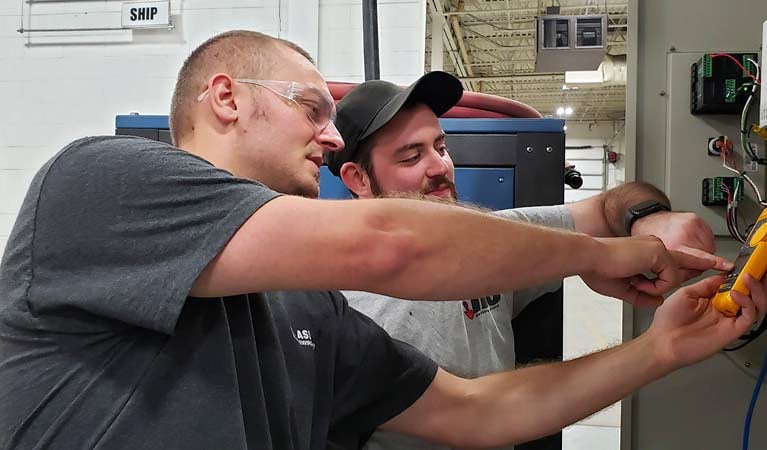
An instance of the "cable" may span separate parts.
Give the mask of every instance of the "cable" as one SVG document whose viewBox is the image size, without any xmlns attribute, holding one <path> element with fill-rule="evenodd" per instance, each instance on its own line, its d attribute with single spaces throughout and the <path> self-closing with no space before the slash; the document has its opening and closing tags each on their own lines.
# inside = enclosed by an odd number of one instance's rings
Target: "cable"
<svg viewBox="0 0 767 450">
<path fill-rule="evenodd" d="M 756 91 L 757 86 L 753 85 L 751 91 L 742 111 L 740 125 L 741 148 L 745 154 L 752 158 L 756 162 L 763 165 L 767 164 L 767 159 L 763 158 L 757 156 L 751 147 L 749 137 L 750 131 L 750 127 L 747 126 L 748 117 L 752 106 Z"/>
<path fill-rule="evenodd" d="M 752 342 L 762 335 L 767 328 L 767 320 L 763 319 L 757 328 L 742 336 L 738 339 L 744 342 L 738 344 L 737 346 L 723 349 L 726 352 L 730 352 L 738 350 L 744 347 Z"/>
<path fill-rule="evenodd" d="M 736 58 L 729 54 L 723 53 L 711 53 L 710 56 L 711 58 L 720 57 L 726 57 L 733 61 L 738 67 L 750 77 L 753 79 L 756 84 L 761 84 L 760 80 L 748 71 Z"/>
<path fill-rule="evenodd" d="M 763 200 L 761 194 L 759 190 L 749 176 L 744 172 L 741 175 L 749 184 L 752 188 L 756 194 L 758 199 L 759 204 L 764 207 L 767 207 L 767 203 Z"/>
<path fill-rule="evenodd" d="M 726 157 L 727 155 L 726 143 L 728 139 L 725 136 L 725 144 L 721 151 L 723 162 L 723 167 L 728 170 L 736 174 L 746 180 L 755 193 L 757 197 L 759 204 L 764 207 L 767 207 L 767 202 L 764 201 L 760 191 L 748 174 L 745 171 L 741 172 L 734 168 L 727 165 Z"/>
<path fill-rule="evenodd" d="M 751 422 L 757 399 L 766 375 L 767 375 L 767 353 L 762 365 L 762 369 L 757 379 L 748 409 L 744 426 L 742 450 L 748 450 L 750 433 Z"/>
<path fill-rule="evenodd" d="M 756 73 L 756 79 L 759 80 L 760 80 L 760 67 L 758 63 L 754 60 L 751 58 L 746 58 L 746 60 L 756 67 L 757 72 Z"/>
</svg>

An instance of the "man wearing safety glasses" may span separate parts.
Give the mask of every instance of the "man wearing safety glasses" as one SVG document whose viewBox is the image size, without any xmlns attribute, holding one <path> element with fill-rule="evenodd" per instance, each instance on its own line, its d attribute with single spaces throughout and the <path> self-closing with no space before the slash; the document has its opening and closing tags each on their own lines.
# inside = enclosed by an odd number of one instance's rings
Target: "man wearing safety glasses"
<svg viewBox="0 0 767 450">
<path fill-rule="evenodd" d="M 729 264 L 712 256 L 698 257 L 667 251 L 656 238 L 601 239 L 514 222 L 452 206 L 412 200 L 316 201 L 322 154 L 341 150 L 344 144 L 332 122 L 333 108 L 327 86 L 306 53 L 293 44 L 254 32 L 234 31 L 214 37 L 193 51 L 180 71 L 171 106 L 171 128 L 175 147 L 134 137 L 92 137 L 73 142 L 42 167 L 33 180 L 7 245 L 0 270 L 0 444 L 9 448 L 318 449 L 357 448 L 377 426 L 459 446 L 498 445 L 547 434 L 616 401 L 644 383 L 712 354 L 744 331 L 765 309 L 764 288 L 751 282 L 752 297 L 737 297 L 744 314 L 729 320 L 700 304 L 696 289 L 679 290 L 662 308 L 667 310 L 646 335 L 617 348 L 579 360 L 467 380 L 448 374 L 407 344 L 391 339 L 379 326 L 348 306 L 338 289 L 361 290 L 415 299 L 463 299 L 517 289 L 579 273 L 596 289 L 630 300 L 642 295 L 655 299 L 682 281 L 684 270 L 729 269 Z M 655 272 L 657 279 L 641 278 L 643 272 Z"/>
</svg>

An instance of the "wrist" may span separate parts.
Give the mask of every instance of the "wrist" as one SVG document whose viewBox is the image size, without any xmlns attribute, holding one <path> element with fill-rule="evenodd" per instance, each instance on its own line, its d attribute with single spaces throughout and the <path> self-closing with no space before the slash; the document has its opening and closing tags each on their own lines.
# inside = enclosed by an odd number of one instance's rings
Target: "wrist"
<svg viewBox="0 0 767 450">
<path fill-rule="evenodd" d="M 657 200 L 647 200 L 628 207 L 625 214 L 624 221 L 625 232 L 629 235 L 635 234 L 633 231 L 634 223 L 643 219 L 651 217 L 663 212 L 670 212 L 670 207 L 666 204 Z"/>
<path fill-rule="evenodd" d="M 637 219 L 631 224 L 630 235 L 632 236 L 653 234 L 653 225 L 656 220 L 663 220 L 664 217 L 674 213 L 670 212 L 672 211 L 660 210 L 649 215 Z"/>
<path fill-rule="evenodd" d="M 579 259 L 585 263 L 581 270 L 576 274 L 581 275 L 598 275 L 602 270 L 602 268 L 605 263 L 605 256 L 609 251 L 609 246 L 608 242 L 614 238 L 598 238 L 583 234 L 584 246 L 574 254 L 581 255 Z"/>
<path fill-rule="evenodd" d="M 677 360 L 674 355 L 674 337 L 657 332 L 652 326 L 646 332 L 637 338 L 645 340 L 650 350 L 648 360 L 653 373 L 657 373 L 659 378 L 683 366 Z"/>
</svg>

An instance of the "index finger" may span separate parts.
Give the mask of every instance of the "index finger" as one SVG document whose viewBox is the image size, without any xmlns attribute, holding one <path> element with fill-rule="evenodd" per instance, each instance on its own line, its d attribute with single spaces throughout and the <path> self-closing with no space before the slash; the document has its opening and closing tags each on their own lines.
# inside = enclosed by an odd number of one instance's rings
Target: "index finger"
<svg viewBox="0 0 767 450">
<path fill-rule="evenodd" d="M 715 269 L 723 271 L 731 270 L 732 264 L 728 261 L 720 257 L 700 251 L 693 251 L 691 248 L 689 252 L 669 251 L 673 261 L 679 269 L 688 269 L 704 271 L 711 269 Z M 659 270 L 669 269 L 667 267 L 658 267 Z"/>
</svg>

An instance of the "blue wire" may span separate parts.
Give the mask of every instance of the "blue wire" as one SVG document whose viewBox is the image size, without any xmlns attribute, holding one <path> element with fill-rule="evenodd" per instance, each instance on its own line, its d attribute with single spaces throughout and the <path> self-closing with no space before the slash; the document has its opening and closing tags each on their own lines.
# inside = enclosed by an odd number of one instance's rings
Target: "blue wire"
<svg viewBox="0 0 767 450">
<path fill-rule="evenodd" d="M 767 373 L 767 355 L 766 353 L 762 369 L 757 379 L 755 387 L 752 396 L 745 422 L 743 438 L 742 450 L 748 450 L 750 430 L 751 420 L 756 403 L 761 387 Z"/>
</svg>

